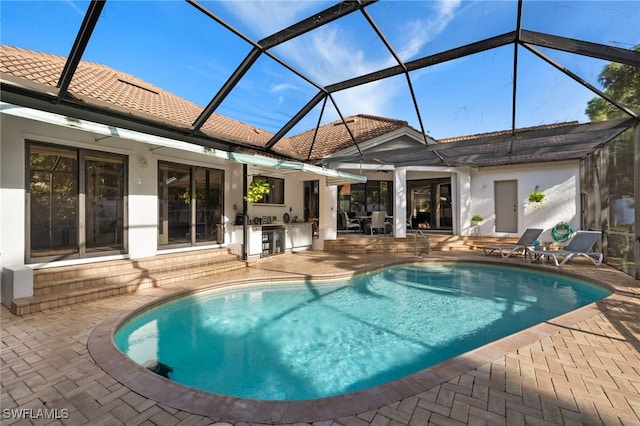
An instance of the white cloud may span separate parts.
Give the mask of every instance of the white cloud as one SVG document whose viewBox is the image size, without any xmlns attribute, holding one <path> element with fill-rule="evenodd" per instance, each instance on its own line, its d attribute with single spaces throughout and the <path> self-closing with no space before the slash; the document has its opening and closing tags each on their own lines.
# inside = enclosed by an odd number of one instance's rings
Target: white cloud
<svg viewBox="0 0 640 426">
<path fill-rule="evenodd" d="M 253 34 L 245 34 L 251 37 L 263 38 L 291 25 L 306 17 L 310 14 L 318 11 L 318 3 L 311 1 L 281 1 L 259 0 L 252 0 L 250 1 L 233 1 L 223 2 L 224 6 L 234 15 L 252 29 Z"/>
<path fill-rule="evenodd" d="M 435 36 L 441 33 L 454 18 L 456 10 L 460 7 L 461 0 L 442 0 L 433 3 L 433 8 L 436 13 L 436 17 L 421 20 L 417 19 L 411 22 L 406 23 L 404 29 L 405 33 L 404 38 L 408 41 L 398 49 L 399 54 L 404 61 L 414 57 L 420 52 L 422 48 L 433 40 Z"/>
<path fill-rule="evenodd" d="M 67 3 L 78 15 L 83 16 L 84 16 L 86 11 L 84 10 L 75 3 L 74 1 L 68 0 Z"/>
<path fill-rule="evenodd" d="M 270 90 L 271 93 L 276 93 L 285 91 L 290 90 L 295 90 L 295 91 L 299 90 L 297 86 L 292 84 L 286 83 L 280 83 L 282 84 L 277 84 L 271 87 Z"/>
<path fill-rule="evenodd" d="M 298 69 L 309 78 L 321 85 L 329 85 L 340 81 L 395 65 L 392 56 L 385 51 L 368 51 L 368 49 L 384 49 L 382 43 L 372 43 L 362 38 L 357 28 L 344 25 L 338 22 L 318 28 L 302 36 L 284 43 L 272 50 L 274 54 Z M 229 4 L 230 10 L 249 27 L 255 28 L 258 37 L 265 37 L 324 8 L 313 2 L 275 2 L 263 1 L 236 1 Z M 375 82 L 334 94 L 334 98 L 343 116 L 364 113 L 378 115 L 397 115 L 397 111 L 389 110 L 400 89 L 406 94 L 404 79 L 388 79 L 384 81 Z M 438 34 L 443 31 L 455 15 L 456 10 L 460 7 L 461 0 L 444 0 L 427 3 L 436 12 L 430 14 L 431 18 L 396 23 L 403 28 L 405 44 L 398 49 L 403 60 L 413 57 Z M 271 93 L 295 90 L 299 79 L 284 81 L 271 87 Z M 407 107 L 411 108 L 411 103 L 406 103 Z M 333 111 L 332 107 L 326 111 Z"/>
</svg>

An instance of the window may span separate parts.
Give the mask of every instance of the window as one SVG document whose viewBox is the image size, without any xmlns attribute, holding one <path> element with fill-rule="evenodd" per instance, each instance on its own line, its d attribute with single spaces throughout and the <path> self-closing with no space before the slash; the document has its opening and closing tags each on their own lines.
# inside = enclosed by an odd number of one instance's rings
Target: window
<svg viewBox="0 0 640 426">
<path fill-rule="evenodd" d="M 388 215 L 393 215 L 393 210 L 394 204 L 392 198 L 393 181 L 374 181 L 372 180 L 362 184 L 350 184 L 339 186 L 338 191 L 339 196 L 338 204 L 341 210 L 358 214 L 369 214 L 374 211 L 386 211 Z"/>
<path fill-rule="evenodd" d="M 268 182 L 271 188 L 269 195 L 264 196 L 262 200 L 256 202 L 256 203 L 269 204 L 278 204 L 285 205 L 284 194 L 284 179 L 280 178 L 271 177 L 263 176 L 259 177 Z"/>
<path fill-rule="evenodd" d="M 28 214 L 28 261 L 39 261 L 86 257 L 99 254 L 125 253 L 126 215 L 126 157 L 121 155 L 72 148 L 34 142 L 27 142 L 28 156 Z"/>
<path fill-rule="evenodd" d="M 313 180 L 311 181 L 304 181 L 303 190 L 303 198 L 304 202 L 303 213 L 304 211 L 303 218 L 305 222 L 312 222 L 312 234 L 313 238 L 319 238 L 319 210 L 320 199 L 319 196 L 319 180 Z"/>
<path fill-rule="evenodd" d="M 440 178 L 436 179 L 426 179 L 407 181 L 407 197 L 408 215 L 407 219 L 410 220 L 413 228 L 452 229 L 452 209 L 451 182 L 449 178 Z"/>
<path fill-rule="evenodd" d="M 203 168 L 160 161 L 158 165 L 158 244 L 162 247 L 185 246 L 196 245 L 202 243 L 219 243 L 223 241 L 223 216 L 224 172 L 220 170 Z"/>
</svg>

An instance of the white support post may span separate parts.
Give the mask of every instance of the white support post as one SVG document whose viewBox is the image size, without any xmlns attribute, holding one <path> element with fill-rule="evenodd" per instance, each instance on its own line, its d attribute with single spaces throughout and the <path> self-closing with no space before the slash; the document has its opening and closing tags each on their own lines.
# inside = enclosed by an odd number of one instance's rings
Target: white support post
<svg viewBox="0 0 640 426">
<path fill-rule="evenodd" d="M 406 237 L 407 229 L 406 223 L 407 213 L 407 193 L 406 170 L 405 168 L 397 168 L 395 171 L 394 181 L 395 191 L 394 219 L 394 237 L 398 238 L 402 238 Z"/>
</svg>

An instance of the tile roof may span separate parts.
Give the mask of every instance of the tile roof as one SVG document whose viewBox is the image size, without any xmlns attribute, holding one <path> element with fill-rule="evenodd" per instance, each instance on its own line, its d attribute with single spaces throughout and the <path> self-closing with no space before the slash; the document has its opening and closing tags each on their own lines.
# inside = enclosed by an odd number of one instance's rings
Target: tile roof
<svg viewBox="0 0 640 426">
<path fill-rule="evenodd" d="M 297 154 L 306 159 L 308 155 L 312 161 L 320 159 L 330 154 L 352 146 L 354 141 L 359 144 L 399 129 L 409 127 L 408 123 L 405 121 L 369 115 L 360 114 L 345 118 L 346 125 L 340 120 L 329 123 L 320 127 L 317 132 L 313 129 L 291 137 L 291 142 Z M 349 133 L 346 126 L 348 126 L 353 138 Z M 313 144 L 313 148 L 310 157 L 309 153 Z M 314 144 L 314 134 L 316 139 Z"/>
<path fill-rule="evenodd" d="M 80 61 L 69 87 L 69 92 L 73 97 L 86 102 L 117 110 L 124 110 L 130 113 L 142 114 L 161 122 L 188 129 L 203 109 L 199 106 L 131 75 L 117 71 L 104 65 L 85 61 Z M 49 87 L 54 92 L 67 59 L 60 56 L 0 45 L 0 72 Z M 214 113 L 201 130 L 208 135 L 222 139 L 262 147 L 272 137 L 272 133 Z"/>
<path fill-rule="evenodd" d="M 189 131 L 203 108 L 182 98 L 131 75 L 123 73 L 101 64 L 81 61 L 78 66 L 69 87 L 69 93 L 78 100 L 103 107 L 137 115 Z M 8 46 L 0 45 L 0 70 L 5 80 L 8 75 L 20 81 L 38 85 L 38 89 L 51 93 L 57 93 L 56 86 L 66 62 L 65 57 Z M 213 137 L 251 147 L 263 148 L 274 134 L 214 113 L 202 128 L 202 132 Z M 408 127 L 408 123 L 404 121 L 368 115 L 356 115 L 345 119 L 356 142 L 360 143 L 404 127 Z M 319 159 L 338 150 L 353 146 L 353 141 L 341 120 L 320 126 L 310 159 Z M 281 139 L 273 148 L 273 152 L 306 160 L 315 134 L 314 129 L 291 137 Z"/>
<path fill-rule="evenodd" d="M 470 140 L 508 135 L 512 134 L 512 130 L 503 130 L 499 131 L 489 132 L 484 133 L 460 136 L 447 138 L 443 138 L 438 140 L 439 143 L 446 143 L 464 141 Z M 549 129 L 568 126 L 574 126 L 578 124 L 578 121 L 573 121 L 569 122 L 565 122 L 542 125 L 515 129 L 515 134 L 539 130 Z"/>
</svg>

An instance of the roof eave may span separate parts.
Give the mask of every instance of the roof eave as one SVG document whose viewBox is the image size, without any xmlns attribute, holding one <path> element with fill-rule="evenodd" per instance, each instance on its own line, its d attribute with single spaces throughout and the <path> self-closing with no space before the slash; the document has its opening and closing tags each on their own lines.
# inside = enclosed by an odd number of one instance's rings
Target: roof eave
<svg viewBox="0 0 640 426">
<path fill-rule="evenodd" d="M 218 149 L 231 152 L 237 148 L 247 148 L 262 152 L 266 152 L 262 147 L 249 144 L 223 137 L 209 135 L 203 132 L 195 132 L 191 129 L 148 116 L 142 116 L 138 110 L 129 112 L 124 109 L 116 109 L 85 101 L 68 97 L 62 100 L 58 99 L 55 89 L 45 85 L 21 84 L 3 75 L 0 84 L 0 100 L 8 103 L 80 119 L 131 130 L 190 143 L 205 147 Z"/>
<path fill-rule="evenodd" d="M 363 152 L 402 136 L 407 136 L 413 139 L 418 143 L 424 145 L 424 139 L 419 131 L 409 126 L 406 126 L 389 132 L 371 139 L 361 142 L 360 147 Z M 329 161 L 333 158 L 347 156 L 355 156 L 358 152 L 356 148 L 352 146 L 335 151 L 321 159 L 317 161 L 321 163 L 326 160 Z M 429 141 L 429 145 L 433 145 L 437 144 L 437 141 L 427 135 L 427 140 Z"/>
</svg>

